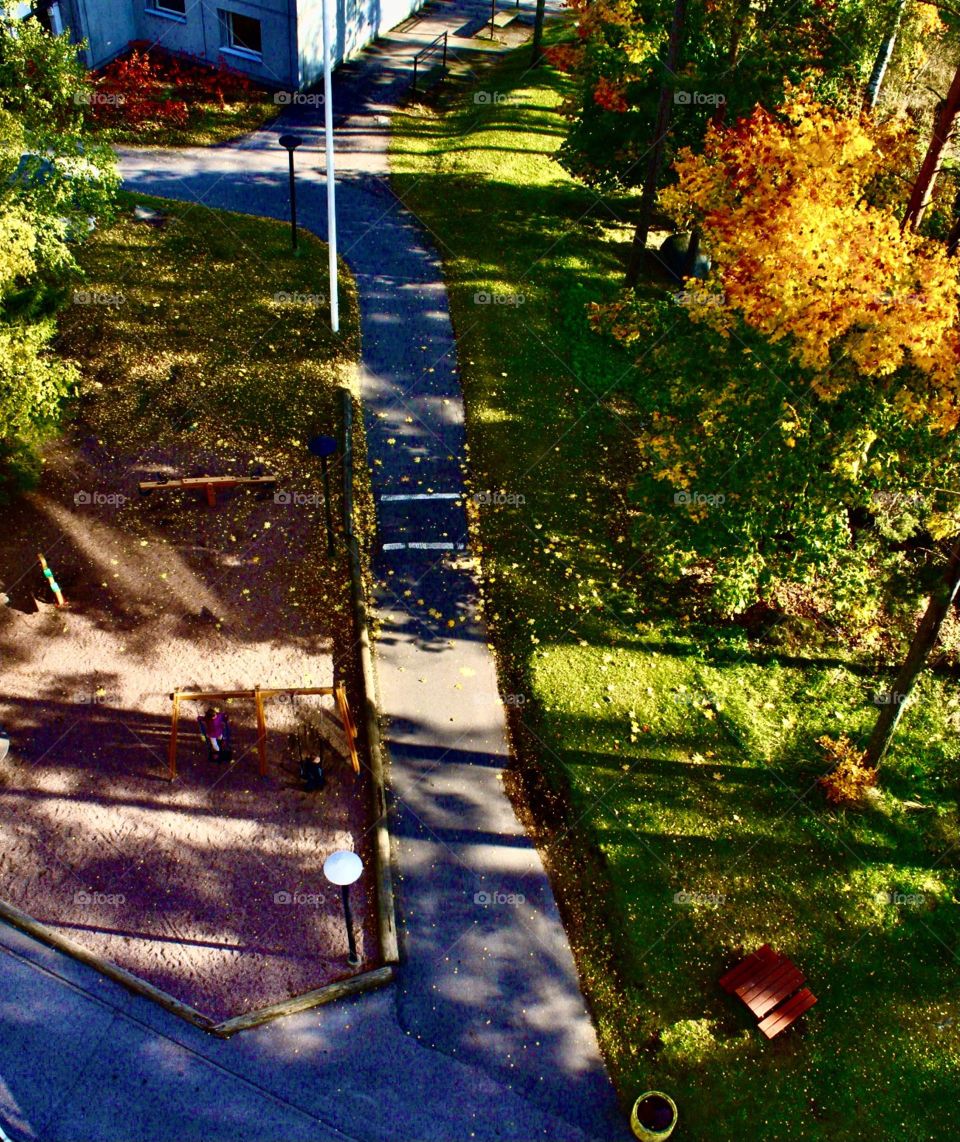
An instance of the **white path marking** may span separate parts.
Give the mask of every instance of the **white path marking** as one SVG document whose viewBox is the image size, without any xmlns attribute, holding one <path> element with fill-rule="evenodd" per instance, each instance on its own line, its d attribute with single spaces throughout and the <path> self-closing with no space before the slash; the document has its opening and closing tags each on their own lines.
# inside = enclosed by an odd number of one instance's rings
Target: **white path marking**
<svg viewBox="0 0 960 1142">
<path fill-rule="evenodd" d="M 416 550 L 466 550 L 466 545 L 449 542 L 394 542 L 382 544 L 382 551 L 391 551 L 411 549 Z"/>
<path fill-rule="evenodd" d="M 430 500 L 434 499 L 447 500 L 454 500 L 463 498 L 464 493 L 460 492 L 438 492 L 434 493 L 384 494 L 380 496 L 380 502 L 387 502 L 406 501 L 415 500 Z"/>
</svg>

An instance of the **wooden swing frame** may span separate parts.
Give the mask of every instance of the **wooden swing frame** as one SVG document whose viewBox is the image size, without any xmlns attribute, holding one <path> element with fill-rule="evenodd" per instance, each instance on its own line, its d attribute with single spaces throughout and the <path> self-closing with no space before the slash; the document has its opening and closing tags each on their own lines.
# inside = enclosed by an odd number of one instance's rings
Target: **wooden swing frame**
<svg viewBox="0 0 960 1142">
<path fill-rule="evenodd" d="M 344 684 L 341 682 L 332 687 L 320 687 L 265 689 L 258 686 L 251 690 L 199 692 L 175 690 L 171 696 L 173 702 L 170 738 L 168 752 L 168 779 L 172 782 L 177 778 L 177 752 L 180 706 L 182 701 L 196 701 L 203 702 L 236 699 L 253 699 L 255 706 L 257 731 L 258 767 L 259 776 L 265 777 L 267 772 L 266 747 L 266 721 L 264 703 L 266 699 L 282 696 L 309 695 L 334 696 L 346 736 L 350 759 L 355 774 L 359 774 L 360 765 L 357 747 L 356 727 L 351 714 Z"/>
</svg>

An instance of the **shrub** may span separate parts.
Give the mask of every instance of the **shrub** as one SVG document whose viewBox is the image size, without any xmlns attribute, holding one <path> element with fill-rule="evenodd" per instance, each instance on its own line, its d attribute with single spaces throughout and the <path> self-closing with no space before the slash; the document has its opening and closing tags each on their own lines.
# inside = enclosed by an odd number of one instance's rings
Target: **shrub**
<svg viewBox="0 0 960 1142">
<path fill-rule="evenodd" d="M 191 119 L 191 108 L 199 109 L 213 104 L 222 109 L 229 103 L 252 100 L 259 90 L 247 77 L 228 68 L 214 68 L 199 60 L 176 57 L 138 41 L 125 56 L 112 62 L 99 72 L 92 73 L 92 109 L 95 120 L 107 127 L 134 128 L 149 122 L 161 127 L 185 127 Z"/>
<path fill-rule="evenodd" d="M 864 764 L 864 752 L 854 745 L 846 735 L 835 740 L 826 735 L 817 738 L 817 743 L 834 766 L 830 771 L 819 779 L 819 784 L 830 804 L 850 805 L 859 803 L 876 780 L 877 770 Z"/>
</svg>

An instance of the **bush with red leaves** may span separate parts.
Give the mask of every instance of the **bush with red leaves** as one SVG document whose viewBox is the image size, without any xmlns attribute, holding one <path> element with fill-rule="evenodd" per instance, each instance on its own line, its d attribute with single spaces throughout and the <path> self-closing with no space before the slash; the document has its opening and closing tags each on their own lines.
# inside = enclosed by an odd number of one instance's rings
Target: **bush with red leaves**
<svg viewBox="0 0 960 1142">
<path fill-rule="evenodd" d="M 115 127 L 136 127 L 147 123 L 167 127 L 186 127 L 193 111 L 214 103 L 221 108 L 230 103 L 254 99 L 260 89 L 244 75 L 229 68 L 214 68 L 198 59 L 173 56 L 144 42 L 130 44 L 128 53 L 91 75 L 92 87 L 90 103 L 94 118 L 103 125 Z"/>
</svg>

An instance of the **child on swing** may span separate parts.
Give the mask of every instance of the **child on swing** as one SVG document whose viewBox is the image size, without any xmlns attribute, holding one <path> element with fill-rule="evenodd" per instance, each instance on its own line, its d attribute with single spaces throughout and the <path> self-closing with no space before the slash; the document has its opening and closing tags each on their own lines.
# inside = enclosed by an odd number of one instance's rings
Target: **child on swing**
<svg viewBox="0 0 960 1142">
<path fill-rule="evenodd" d="M 212 762 L 229 764 L 232 758 L 229 739 L 229 725 L 226 714 L 209 706 L 204 716 L 198 719 L 201 734 L 208 745 L 208 759 Z"/>
</svg>

